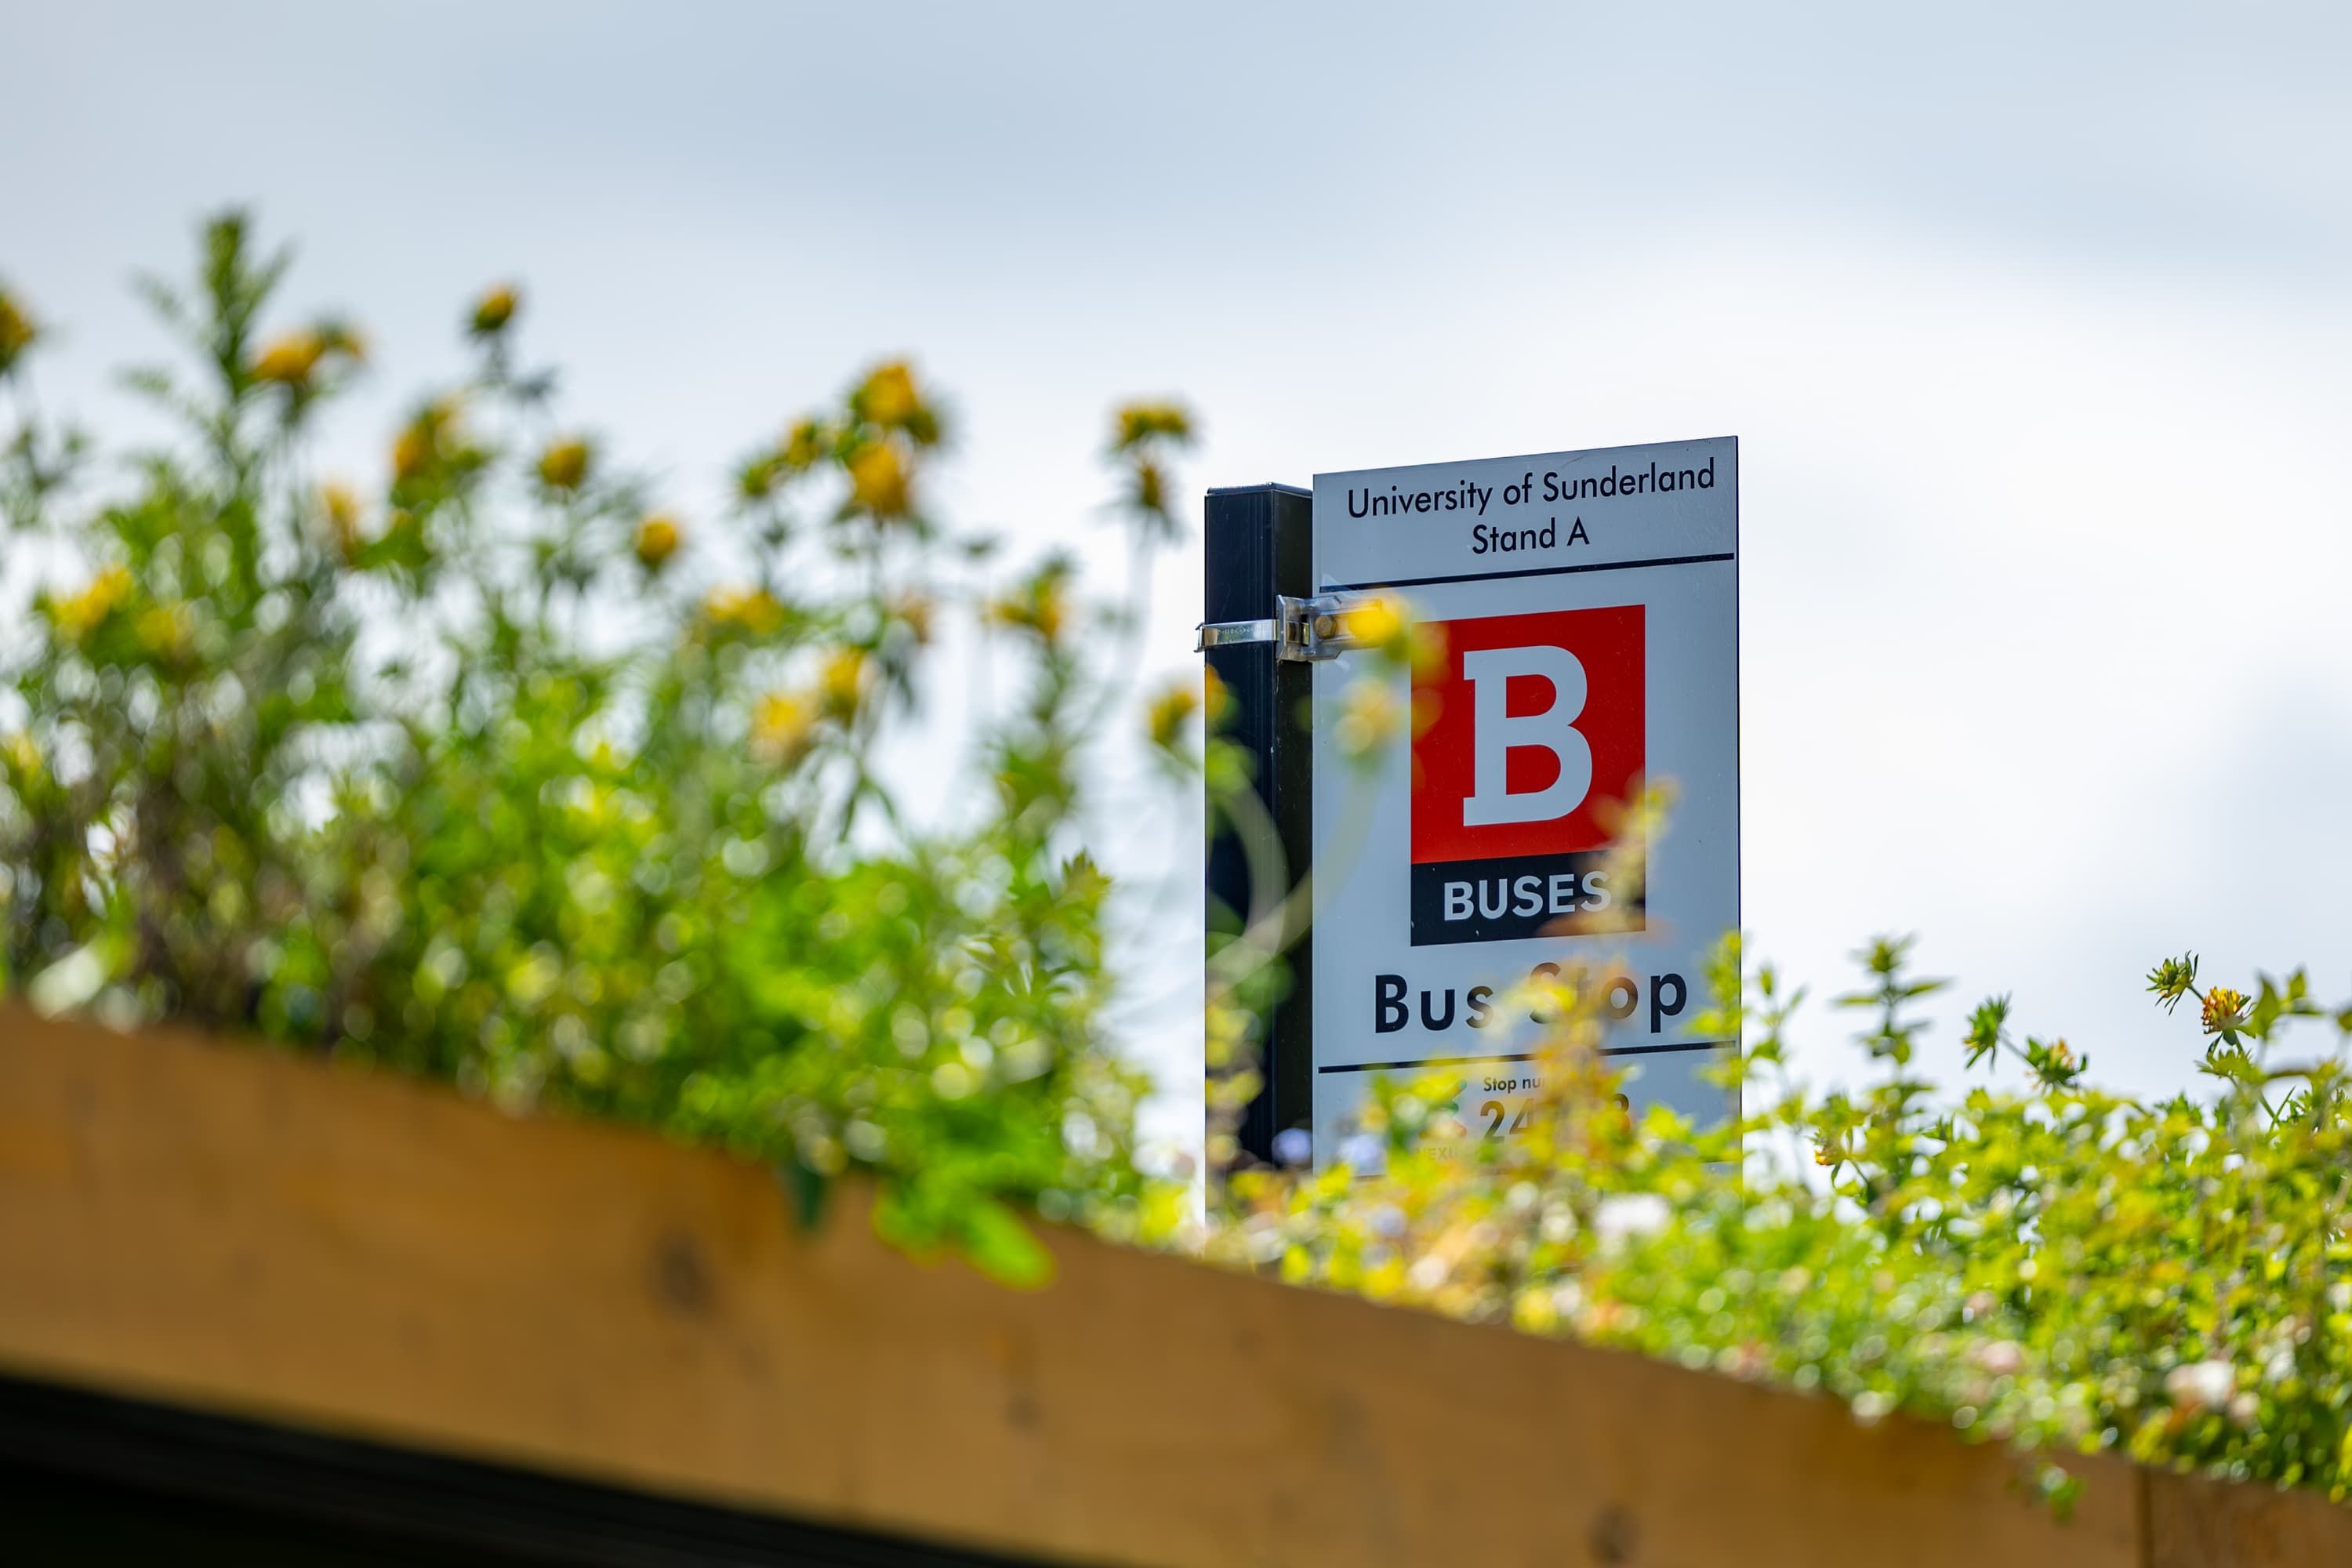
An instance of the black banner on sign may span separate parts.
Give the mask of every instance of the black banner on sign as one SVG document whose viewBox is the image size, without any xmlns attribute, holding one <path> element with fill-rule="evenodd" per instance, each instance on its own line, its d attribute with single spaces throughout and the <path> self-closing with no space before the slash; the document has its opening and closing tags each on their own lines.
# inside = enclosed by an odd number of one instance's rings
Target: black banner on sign
<svg viewBox="0 0 2352 1568">
<path fill-rule="evenodd" d="M 1411 868 L 1411 943 L 1415 946 L 1643 930 L 1644 923 L 1643 895 L 1637 877 L 1630 888 L 1616 885 L 1622 879 L 1609 867 L 1612 850 L 1413 864 Z"/>
</svg>

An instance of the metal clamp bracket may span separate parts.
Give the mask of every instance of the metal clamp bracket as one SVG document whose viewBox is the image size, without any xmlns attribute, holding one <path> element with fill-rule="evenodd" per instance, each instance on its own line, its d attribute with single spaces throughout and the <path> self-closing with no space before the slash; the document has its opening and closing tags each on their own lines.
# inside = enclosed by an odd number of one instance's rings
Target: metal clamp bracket
<svg viewBox="0 0 2352 1568">
<path fill-rule="evenodd" d="M 1321 662 L 1367 646 L 1348 629 L 1352 612 L 1379 603 L 1381 595 L 1352 592 L 1304 597 L 1276 595 L 1277 617 L 1200 624 L 1196 628 L 1196 652 L 1220 647 L 1273 644 L 1277 660 L 1288 662 Z"/>
</svg>

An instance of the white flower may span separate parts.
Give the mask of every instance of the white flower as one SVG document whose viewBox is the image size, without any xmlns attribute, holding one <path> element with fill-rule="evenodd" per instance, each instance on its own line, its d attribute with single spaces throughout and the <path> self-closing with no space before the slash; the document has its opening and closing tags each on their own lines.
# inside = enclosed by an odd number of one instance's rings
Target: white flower
<svg viewBox="0 0 2352 1568">
<path fill-rule="evenodd" d="M 1596 1207 L 1591 1226 L 1604 1247 L 1618 1246 L 1630 1237 L 1651 1236 L 1664 1228 L 1671 1219 L 1671 1208 L 1664 1197 L 1655 1194 L 1617 1194 L 1603 1199 Z"/>
<path fill-rule="evenodd" d="M 1385 1148 L 1378 1135 L 1360 1133 L 1349 1137 L 1343 1142 L 1339 1152 L 1339 1162 L 1349 1166 L 1359 1175 L 1375 1173 L 1385 1167 Z"/>
<path fill-rule="evenodd" d="M 1414 1288 L 1425 1293 L 1434 1291 L 1444 1283 L 1450 1271 L 1449 1266 L 1444 1258 L 1433 1253 L 1424 1256 L 1413 1264 L 1409 1272 L 1410 1280 Z"/>
<path fill-rule="evenodd" d="M 2211 1360 L 2178 1366 L 2166 1375 L 2166 1393 L 2175 1405 L 2189 1410 L 2219 1408 L 2228 1402 L 2235 1387 L 2235 1368 L 2227 1361 Z"/>
<path fill-rule="evenodd" d="M 1306 1164 L 1312 1156 L 1312 1136 L 1306 1129 L 1291 1128 L 1278 1132 L 1273 1140 L 1272 1152 L 1276 1162 L 1285 1165 L 1296 1166 Z"/>
</svg>

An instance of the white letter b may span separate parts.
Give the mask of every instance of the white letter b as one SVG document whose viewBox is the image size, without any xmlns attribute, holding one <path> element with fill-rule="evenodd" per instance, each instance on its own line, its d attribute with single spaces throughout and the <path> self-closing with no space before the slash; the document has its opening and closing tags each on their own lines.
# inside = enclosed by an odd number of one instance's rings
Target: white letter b
<svg viewBox="0 0 2352 1568">
<path fill-rule="evenodd" d="M 1464 653 L 1464 672 L 1474 687 L 1474 795 L 1464 802 L 1464 824 L 1469 827 L 1551 820 L 1569 815 L 1583 802 L 1591 784 L 1592 762 L 1590 744 L 1575 726 L 1588 698 L 1587 678 L 1581 663 L 1567 649 L 1550 645 L 1470 651 Z M 1507 787 L 1509 752 L 1529 746 L 1549 751 L 1559 762 L 1559 778 L 1542 790 L 1514 794 Z M 1553 703 L 1540 713 L 1509 716 L 1507 694 L 1511 677 L 1541 676 L 1553 685 Z"/>
</svg>

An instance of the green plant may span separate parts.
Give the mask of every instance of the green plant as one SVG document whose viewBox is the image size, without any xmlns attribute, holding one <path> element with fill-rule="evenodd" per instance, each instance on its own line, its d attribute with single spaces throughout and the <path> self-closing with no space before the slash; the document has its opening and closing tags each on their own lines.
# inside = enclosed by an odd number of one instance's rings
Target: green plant
<svg viewBox="0 0 2352 1568">
<path fill-rule="evenodd" d="M 1715 1129 L 1617 1109 L 1596 984 L 1562 981 L 1516 1001 L 1548 1012 L 1542 1099 L 1511 1136 L 1464 1142 L 1443 1078 L 1380 1086 L 1350 1160 L 1317 1170 L 1235 1167 L 1232 1121 L 1253 1088 L 1254 1027 L 1315 897 L 1265 863 L 1258 902 L 1213 943 L 1208 988 L 1212 1170 L 1203 1215 L 1135 1162 L 1136 1077 L 1106 1037 L 1105 874 L 1081 849 L 1088 748 L 1122 691 L 1090 674 L 1080 639 L 1139 624 L 1086 603 L 1064 558 L 991 584 L 988 548 L 931 515 L 924 479 L 947 423 L 908 365 L 886 363 L 740 462 L 726 512 L 688 524 L 553 407 L 551 377 L 520 363 L 518 291 L 491 289 L 467 314 L 472 375 L 411 405 L 375 484 L 320 484 L 304 463 L 307 437 L 369 358 L 364 336 L 339 317 L 264 332 L 285 269 L 233 215 L 208 225 L 194 291 L 146 286 L 195 366 L 133 378 L 178 419 L 178 437 L 104 474 L 89 442 L 45 420 L 25 389 L 41 324 L 0 291 L 0 502 L 26 605 L 0 647 L 0 987 L 41 1007 L 86 1009 L 124 1026 L 165 1016 L 441 1078 L 504 1102 L 629 1119 L 772 1162 L 808 1213 L 843 1171 L 876 1173 L 885 1233 L 920 1249 L 950 1245 L 1011 1281 L 1044 1277 L 1031 1213 L 1331 1289 L 1613 1345 L 1844 1400 L 1865 1420 L 1900 1410 L 2034 1453 L 2036 1484 L 2063 1503 L 2066 1452 L 2102 1450 L 2346 1495 L 2352 1483 L 2351 1009 L 2323 1013 L 2301 972 L 2244 991 L 2200 984 L 2193 956 L 2159 964 L 2149 984 L 2166 1010 L 2196 1000 L 2210 1091 L 2149 1103 L 2096 1089 L 2071 1046 L 2013 1033 L 2005 999 L 1973 1014 L 1963 1066 L 2018 1074 L 1946 1097 L 1926 1079 L 1907 942 L 1871 946 L 1861 1046 L 1885 1076 L 1862 1093 L 1811 1095 L 1784 1072 L 1796 994 L 1725 946 L 1705 1035 L 1740 1037 L 1749 1115 Z M 1026 689 L 982 723 L 971 809 L 946 824 L 908 821 L 873 760 L 912 712 L 925 657 L 954 616 L 1023 649 Z M 1173 531 L 1168 466 L 1192 432 L 1182 409 L 1146 403 L 1119 411 L 1109 447 L 1140 562 Z M 1213 734 L 1223 697 L 1211 683 L 1207 752 L 1192 754 L 1189 688 L 1151 698 L 1145 730 L 1170 778 L 1204 778 L 1214 812 L 1248 833 L 1256 824 L 1244 755 Z M 1328 717 L 1368 757 L 1411 721 L 1369 682 Z M 1403 605 L 1381 605 L 1355 631 L 1391 665 L 1422 652 Z M 2282 1059 L 2294 1027 L 2335 1031 L 2326 1052 Z"/>
<path fill-rule="evenodd" d="M 774 1162 L 810 1210 L 835 1173 L 860 1167 L 883 1178 L 882 1228 L 913 1246 L 953 1245 L 1007 1279 L 1040 1279 L 1045 1257 L 1018 1216 L 1132 1205 L 1145 1186 L 1131 1160 L 1139 1078 L 1104 1037 L 1103 873 L 1077 847 L 1085 747 L 1102 693 L 1073 651 L 1096 618 L 1060 557 L 991 586 L 988 541 L 954 533 L 928 508 L 923 476 L 947 423 L 908 364 L 885 363 L 740 463 L 730 510 L 688 525 L 597 440 L 560 417 L 549 374 L 523 363 L 516 289 L 488 290 L 465 317 L 471 375 L 412 404 L 373 481 L 320 484 L 304 461 L 312 432 L 369 362 L 365 336 L 340 316 L 272 327 L 289 258 L 259 251 L 242 216 L 207 224 L 194 287 L 142 286 L 187 351 L 184 367 L 140 370 L 131 382 L 175 418 L 178 437 L 109 468 L 31 405 L 24 371 L 41 334 L 29 310 L 0 295 L 0 380 L 17 407 L 0 468 L 0 505 L 33 593 L 0 656 L 0 985 L 46 1009 L 83 1008 L 123 1025 L 168 1016 L 446 1079 L 502 1101 L 632 1119 Z M 912 712 L 922 661 L 955 613 L 1022 651 L 1029 689 L 983 723 L 971 807 L 942 825 L 908 822 L 872 762 L 878 742 Z M 1150 404 L 1120 414 L 1112 452 L 1139 536 L 1170 531 L 1164 465 L 1190 433 L 1181 409 Z"/>
<path fill-rule="evenodd" d="M 1486 1141 L 1460 1158 L 1438 1079 L 1384 1086 L 1366 1126 L 1383 1144 L 1377 1169 L 1236 1173 L 1224 1215 L 1202 1237 L 1210 1254 L 1296 1280 L 1626 1348 L 1733 1375 L 1836 1395 L 1865 1420 L 1901 1411 L 2043 1455 L 2036 1481 L 2062 1503 L 2075 1485 L 2053 1456 L 2118 1448 L 2136 1458 L 2346 1494 L 2352 1487 L 2352 1109 L 2344 1055 L 2352 1008 L 2324 1014 L 2301 972 L 2242 992 L 2199 985 L 2193 956 L 2158 965 L 2149 983 L 2166 1009 L 2197 999 L 2212 1092 L 2148 1103 L 2095 1089 L 2066 1042 L 2012 1036 L 2005 998 L 1977 1008 L 1964 1042 L 1967 1066 L 2017 1069 L 2021 1082 L 1942 1098 L 1916 1070 L 1922 1028 L 1912 1009 L 1943 983 L 1912 978 L 1906 941 L 1881 940 L 1862 954 L 1871 984 L 1842 1001 L 1872 1016 L 1858 1041 L 1886 1076 L 1862 1094 L 1810 1095 L 1782 1074 L 1794 995 L 1768 966 L 1742 980 L 1737 942 L 1727 943 L 1715 981 L 1729 1003 L 1703 1030 L 1746 1035 L 1740 1072 L 1769 1107 L 1724 1127 L 1696 1129 L 1659 1110 L 1637 1124 L 1613 1107 L 1592 988 L 1559 987 L 1535 1000 L 1559 1010 L 1542 1070 L 1547 1098 L 1522 1136 Z M 2305 1019 L 2334 1033 L 2328 1050 L 2290 1062 L 2274 1054 L 2284 1027 Z"/>
</svg>

